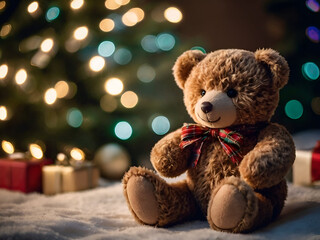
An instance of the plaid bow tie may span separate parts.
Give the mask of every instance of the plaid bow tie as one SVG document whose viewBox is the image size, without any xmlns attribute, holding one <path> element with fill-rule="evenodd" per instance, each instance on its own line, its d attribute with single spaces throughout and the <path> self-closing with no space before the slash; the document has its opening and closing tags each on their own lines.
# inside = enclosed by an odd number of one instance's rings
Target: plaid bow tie
<svg viewBox="0 0 320 240">
<path fill-rule="evenodd" d="M 183 149 L 189 145 L 193 145 L 193 149 L 191 158 L 192 162 L 192 167 L 196 166 L 200 157 L 201 151 L 203 144 L 207 138 L 211 136 L 213 137 L 217 137 L 223 148 L 233 163 L 239 164 L 243 157 L 240 152 L 240 146 L 243 141 L 242 135 L 238 133 L 227 128 L 223 129 L 217 129 L 205 128 L 200 126 L 196 124 L 188 124 L 184 126 L 183 125 L 182 130 L 180 148 Z"/>
</svg>

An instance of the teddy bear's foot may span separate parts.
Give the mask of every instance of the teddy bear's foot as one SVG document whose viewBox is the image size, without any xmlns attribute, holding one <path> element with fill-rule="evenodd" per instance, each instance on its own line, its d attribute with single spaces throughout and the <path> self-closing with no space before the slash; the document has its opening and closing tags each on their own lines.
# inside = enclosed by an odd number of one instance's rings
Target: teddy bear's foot
<svg viewBox="0 0 320 240">
<path fill-rule="evenodd" d="M 222 231 L 235 232 L 243 232 L 249 229 L 253 226 L 255 217 L 257 216 L 258 210 L 258 201 L 252 188 L 243 181 L 235 177 L 231 177 L 224 180 L 221 184 L 213 193 L 210 200 L 208 208 L 208 219 L 210 226 L 214 229 Z"/>
<path fill-rule="evenodd" d="M 191 193 L 187 185 L 186 181 L 170 184 L 167 183 L 152 171 L 139 167 L 132 167 L 125 175 L 123 179 L 124 194 L 125 196 L 130 210 L 137 221 L 143 224 L 159 226 L 165 226 L 179 222 L 183 220 L 191 219 L 197 217 L 198 210 L 196 202 Z"/>
</svg>

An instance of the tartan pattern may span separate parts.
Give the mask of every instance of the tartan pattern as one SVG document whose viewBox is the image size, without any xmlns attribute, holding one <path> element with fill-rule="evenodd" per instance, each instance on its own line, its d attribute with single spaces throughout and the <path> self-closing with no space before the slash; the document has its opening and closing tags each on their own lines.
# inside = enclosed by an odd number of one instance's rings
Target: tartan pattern
<svg viewBox="0 0 320 240">
<path fill-rule="evenodd" d="M 243 138 L 241 134 L 237 132 L 227 128 L 223 129 L 215 129 L 205 128 L 200 126 L 196 124 L 187 124 L 181 128 L 182 130 L 180 148 L 183 149 L 189 146 L 193 146 L 192 152 L 192 156 L 190 157 L 192 162 L 192 167 L 196 166 L 198 162 L 200 157 L 203 144 L 208 137 L 217 137 L 222 146 L 224 150 L 230 158 L 233 163 L 238 164 L 240 163 L 243 157 L 241 154 L 240 147 L 243 141 Z"/>
</svg>

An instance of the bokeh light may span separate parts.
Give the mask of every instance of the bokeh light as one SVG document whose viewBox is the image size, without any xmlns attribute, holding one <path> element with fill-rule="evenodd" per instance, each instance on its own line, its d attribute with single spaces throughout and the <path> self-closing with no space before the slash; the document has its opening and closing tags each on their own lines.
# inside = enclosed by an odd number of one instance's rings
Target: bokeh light
<svg viewBox="0 0 320 240">
<path fill-rule="evenodd" d="M 153 67 L 147 64 L 144 64 L 140 66 L 137 71 L 137 76 L 139 80 L 143 82 L 148 83 L 154 80 L 156 73 Z"/>
<path fill-rule="evenodd" d="M 164 16 L 169 22 L 176 23 L 180 22 L 182 19 L 182 15 L 181 11 L 178 8 L 174 7 L 171 7 L 167 8 L 164 12 Z"/>
<path fill-rule="evenodd" d="M 4 79 L 7 75 L 8 71 L 8 65 L 6 64 L 2 64 L 0 67 L 0 79 Z"/>
<path fill-rule="evenodd" d="M 133 12 L 128 11 L 128 12 L 125 13 L 122 17 L 122 21 L 124 25 L 129 26 L 133 26 L 137 24 L 138 23 L 138 19 L 137 15 Z"/>
<path fill-rule="evenodd" d="M 83 6 L 84 2 L 84 0 L 73 0 L 72 2 L 71 0 L 70 7 L 75 10 L 79 9 Z"/>
<path fill-rule="evenodd" d="M 25 69 L 19 69 L 16 74 L 15 76 L 15 80 L 18 85 L 20 85 L 24 84 L 27 79 L 27 73 Z"/>
<path fill-rule="evenodd" d="M 124 121 L 120 121 L 122 122 L 117 123 L 114 129 L 115 134 L 118 138 L 122 140 L 126 140 L 130 138 L 132 134 L 133 131 L 131 126 L 128 122 Z"/>
<path fill-rule="evenodd" d="M 156 36 L 152 35 L 146 35 L 146 37 L 145 35 L 141 41 L 141 45 L 144 50 L 148 52 L 153 53 L 157 52 L 159 49 L 157 45 L 156 40 L 157 39 Z"/>
<path fill-rule="evenodd" d="M 311 26 L 306 29 L 306 34 L 310 41 L 315 42 L 313 43 L 318 43 L 320 39 L 320 31 L 317 27 Z"/>
<path fill-rule="evenodd" d="M 57 7 L 52 7 L 50 8 L 49 8 L 46 14 L 46 19 L 49 23 L 50 22 L 54 20 L 58 17 L 60 13 L 60 9 Z"/>
<path fill-rule="evenodd" d="M 77 148 L 72 148 L 70 152 L 70 156 L 75 160 L 79 161 L 83 161 L 85 159 L 85 155 L 83 151 L 81 149 Z"/>
<path fill-rule="evenodd" d="M 48 38 L 46 39 L 41 43 L 40 48 L 42 52 L 48 52 L 53 48 L 54 44 L 54 42 L 52 38 Z"/>
<path fill-rule="evenodd" d="M 170 51 L 175 45 L 175 39 L 171 34 L 165 33 L 161 33 L 163 34 L 159 34 L 156 38 L 156 43 L 158 47 L 159 48 L 164 51 Z"/>
<path fill-rule="evenodd" d="M 0 120 L 1 120 L 3 121 L 7 119 L 7 108 L 4 106 L 0 106 Z"/>
<path fill-rule="evenodd" d="M 111 78 L 107 80 L 106 81 L 104 86 L 106 91 L 106 92 L 112 95 L 116 95 L 120 94 L 123 90 L 123 82 L 118 78 Z"/>
<path fill-rule="evenodd" d="M 37 11 L 39 6 L 39 5 L 37 1 L 35 1 L 31 3 L 28 5 L 27 11 L 30 13 L 33 13 Z"/>
<path fill-rule="evenodd" d="M 97 72 L 101 71 L 104 67 L 105 65 L 105 61 L 103 57 L 99 56 L 95 56 L 91 58 L 89 62 L 89 66 L 92 71 Z"/>
<path fill-rule="evenodd" d="M 115 98 L 107 94 L 105 94 L 100 100 L 100 106 L 103 111 L 111 113 L 109 112 L 111 112 L 115 111 L 118 105 L 118 104 Z"/>
<path fill-rule="evenodd" d="M 11 142 L 4 140 L 3 139 L 1 144 L 3 151 L 7 153 L 7 154 L 11 154 L 14 153 L 15 150 L 13 144 Z"/>
<path fill-rule="evenodd" d="M 30 144 L 29 147 L 30 154 L 35 158 L 37 159 L 41 159 L 43 156 L 43 152 L 41 148 L 38 144 Z"/>
<path fill-rule="evenodd" d="M 63 98 L 67 96 L 69 92 L 69 86 L 67 82 L 65 81 L 58 81 L 55 85 L 54 89 L 55 89 L 57 94 L 57 98 Z"/>
<path fill-rule="evenodd" d="M 289 100 L 285 106 L 285 112 L 288 117 L 292 119 L 298 119 L 302 116 L 303 112 L 303 107 L 301 103 L 297 100 Z"/>
<path fill-rule="evenodd" d="M 192 50 L 198 50 L 204 53 L 206 53 L 206 51 L 203 47 L 199 46 L 195 46 L 190 49 Z"/>
<path fill-rule="evenodd" d="M 45 92 L 44 96 L 44 100 L 46 104 L 51 105 L 54 103 L 55 103 L 55 102 L 57 98 L 57 93 L 55 89 L 54 88 L 50 88 Z"/>
<path fill-rule="evenodd" d="M 102 57 L 107 57 L 111 56 L 114 52 L 115 50 L 115 46 L 113 42 L 109 41 L 104 41 L 100 43 L 98 47 L 98 51 L 99 55 L 104 56 Z"/>
<path fill-rule="evenodd" d="M 319 3 L 317 0 L 306 0 L 306 5 L 308 9 L 314 12 L 318 12 L 320 8 Z"/>
<path fill-rule="evenodd" d="M 6 5 L 6 1 L 0 1 L 0 11 L 4 9 Z"/>
<path fill-rule="evenodd" d="M 131 1 L 129 0 L 115 0 L 116 3 L 121 5 L 122 6 L 126 5 Z"/>
<path fill-rule="evenodd" d="M 12 27 L 11 24 L 7 24 L 3 25 L 0 32 L 0 36 L 3 38 L 8 36 L 8 35 L 11 31 Z"/>
<path fill-rule="evenodd" d="M 88 35 L 88 28 L 86 26 L 83 26 L 76 28 L 74 31 L 73 35 L 76 40 L 81 40 L 85 39 Z"/>
<path fill-rule="evenodd" d="M 316 97 L 312 99 L 311 104 L 312 110 L 313 110 L 315 114 L 320 115 L 320 97 Z"/>
<path fill-rule="evenodd" d="M 104 32 L 109 32 L 113 30 L 115 26 L 115 24 L 113 20 L 108 18 L 104 18 L 106 19 L 101 20 L 99 24 L 99 28 Z"/>
<path fill-rule="evenodd" d="M 121 65 L 125 65 L 129 63 L 130 62 L 132 58 L 132 54 L 128 49 L 124 48 L 118 48 L 120 49 L 116 50 L 113 57 L 115 62 Z"/>
<path fill-rule="evenodd" d="M 319 74 L 320 74 L 319 68 L 315 63 L 311 62 L 307 62 L 302 65 L 302 73 L 304 77 L 308 80 L 317 80 L 319 78 Z"/>
<path fill-rule="evenodd" d="M 137 105 L 138 101 L 138 97 L 137 94 L 132 91 L 126 91 L 126 92 L 122 94 L 120 101 L 122 105 L 126 108 L 133 108 Z"/>
<path fill-rule="evenodd" d="M 158 135 L 163 135 L 167 133 L 169 131 L 170 127 L 170 123 L 168 119 L 164 116 L 156 116 L 152 121 L 152 122 L 151 126 L 153 131 Z"/>
<path fill-rule="evenodd" d="M 83 116 L 80 110 L 76 108 L 72 108 L 68 110 L 66 118 L 68 124 L 72 127 L 77 128 L 81 126 L 83 122 Z"/>
<path fill-rule="evenodd" d="M 115 10 L 119 8 L 120 6 L 121 8 L 121 4 L 117 2 L 119 1 L 114 0 L 106 0 L 105 3 L 105 7 L 110 10 Z"/>
</svg>

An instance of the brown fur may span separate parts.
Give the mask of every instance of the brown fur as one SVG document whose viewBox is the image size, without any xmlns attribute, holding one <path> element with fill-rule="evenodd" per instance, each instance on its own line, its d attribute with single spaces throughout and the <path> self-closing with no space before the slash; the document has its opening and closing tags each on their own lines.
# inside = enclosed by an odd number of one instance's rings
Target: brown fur
<svg viewBox="0 0 320 240">
<path fill-rule="evenodd" d="M 237 118 L 231 126 L 246 124 L 256 124 L 260 122 L 266 122 L 266 126 L 255 134 L 244 134 L 244 142 L 241 148 L 243 159 L 239 165 L 233 163 L 223 149 L 217 138 L 208 138 L 204 143 L 198 165 L 192 169 L 189 160 L 190 148 L 180 149 L 179 144 L 181 140 L 181 129 L 172 132 L 159 141 L 151 151 L 151 161 L 154 167 L 162 176 L 175 177 L 187 171 L 187 180 L 170 185 L 153 172 L 144 168 L 132 167 L 123 179 L 124 191 L 129 207 L 137 221 L 141 223 L 148 222 L 138 218 L 128 199 L 127 183 L 132 176 L 143 177 L 155 187 L 150 199 L 155 197 L 158 204 L 158 219 L 154 226 L 165 226 L 190 219 L 202 217 L 207 219 L 213 229 L 232 232 L 247 232 L 267 224 L 278 216 L 282 210 L 287 193 L 286 183 L 284 177 L 295 159 L 295 150 L 291 136 L 283 126 L 269 122 L 278 104 L 279 96 L 279 91 L 288 81 L 289 68 L 284 58 L 272 49 L 258 49 L 255 53 L 243 50 L 232 49 L 215 51 L 206 55 L 198 51 L 187 51 L 180 56 L 173 67 L 173 72 L 177 83 L 184 93 L 184 101 L 188 112 L 196 123 L 195 106 L 202 99 L 201 90 L 214 90 L 224 92 L 231 88 L 235 89 L 239 94 L 231 99 L 236 109 Z M 239 220 L 231 219 L 228 212 L 228 200 L 237 211 Z M 232 199 L 228 191 L 232 192 L 233 196 L 246 204 L 246 208 L 237 209 L 236 199 Z M 230 220 L 238 222 L 233 228 L 224 228 Z M 215 216 L 216 206 L 221 206 L 219 212 L 219 216 Z M 222 226 L 217 226 L 212 222 L 218 222 Z M 226 184 L 234 187 L 225 188 Z"/>
</svg>

